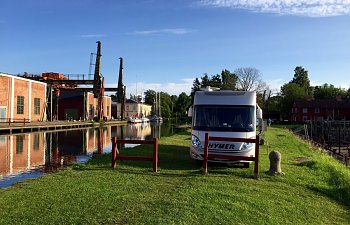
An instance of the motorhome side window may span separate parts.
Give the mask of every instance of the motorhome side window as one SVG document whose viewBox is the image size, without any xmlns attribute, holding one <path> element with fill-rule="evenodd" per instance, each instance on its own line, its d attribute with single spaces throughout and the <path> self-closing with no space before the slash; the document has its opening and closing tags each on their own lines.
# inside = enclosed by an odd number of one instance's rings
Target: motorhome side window
<svg viewBox="0 0 350 225">
<path fill-rule="evenodd" d="M 244 131 L 249 132 L 255 130 L 254 122 L 255 114 L 254 107 L 250 106 L 233 106 L 201 105 L 197 105 L 194 109 L 194 129 L 202 130 L 215 131 L 235 131 L 240 132 Z"/>
</svg>

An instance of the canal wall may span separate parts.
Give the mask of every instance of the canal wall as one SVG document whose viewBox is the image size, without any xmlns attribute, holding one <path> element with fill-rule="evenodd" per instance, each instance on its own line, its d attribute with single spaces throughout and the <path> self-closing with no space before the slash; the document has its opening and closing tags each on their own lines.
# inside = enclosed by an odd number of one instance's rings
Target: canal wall
<svg viewBox="0 0 350 225">
<path fill-rule="evenodd" d="M 3 134 L 8 134 L 23 133 L 39 131 L 50 131 L 81 128 L 100 126 L 100 123 L 96 122 L 74 121 L 64 121 L 42 122 L 33 122 L 29 123 L 24 121 L 23 122 L 11 123 L 6 123 L 4 122 L 0 123 L 0 135 Z M 126 121 L 106 121 L 101 124 L 104 125 L 118 125 L 125 124 L 128 122 Z"/>
<path fill-rule="evenodd" d="M 341 162 L 348 166 L 350 165 L 350 121 L 310 121 L 294 131 L 295 134 L 323 149 L 330 155 L 331 155 L 337 159 Z"/>
</svg>

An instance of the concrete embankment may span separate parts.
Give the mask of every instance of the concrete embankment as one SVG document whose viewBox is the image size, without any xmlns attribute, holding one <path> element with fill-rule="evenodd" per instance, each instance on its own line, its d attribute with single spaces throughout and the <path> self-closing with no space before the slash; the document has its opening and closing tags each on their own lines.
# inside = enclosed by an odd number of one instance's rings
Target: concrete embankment
<svg viewBox="0 0 350 225">
<path fill-rule="evenodd" d="M 0 134 L 9 134 L 29 132 L 42 131 L 62 130 L 67 129 L 75 129 L 98 126 L 101 124 L 97 122 L 85 121 L 48 121 L 46 122 L 41 122 L 11 123 L 0 123 Z M 125 124 L 128 122 L 126 121 L 107 121 L 103 123 L 106 125 L 120 125 Z"/>
</svg>

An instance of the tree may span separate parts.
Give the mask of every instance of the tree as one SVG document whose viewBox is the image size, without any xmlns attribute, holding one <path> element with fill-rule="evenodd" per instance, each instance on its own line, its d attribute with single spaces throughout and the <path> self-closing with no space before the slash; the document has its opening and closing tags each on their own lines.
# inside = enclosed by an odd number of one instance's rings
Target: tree
<svg viewBox="0 0 350 225">
<path fill-rule="evenodd" d="M 298 100 L 303 99 L 306 97 L 307 93 L 306 94 L 306 89 L 300 86 L 299 84 L 290 82 L 291 83 L 284 84 L 281 88 L 281 94 L 282 98 L 281 107 L 281 113 L 283 117 L 289 117 L 289 114 L 293 105 L 294 101 Z"/>
<path fill-rule="evenodd" d="M 246 68 L 239 68 L 234 71 L 234 73 L 238 78 L 238 89 L 244 91 L 256 91 L 260 89 L 261 89 L 262 82 L 261 77 L 260 71 L 254 68 L 248 67 Z"/>
<path fill-rule="evenodd" d="M 161 115 L 162 117 L 169 118 L 171 117 L 171 103 L 172 105 L 171 97 L 168 93 L 164 92 L 160 92 L 160 101 Z"/>
<path fill-rule="evenodd" d="M 347 92 L 343 89 L 334 87 L 334 85 L 325 83 L 322 86 L 318 86 L 314 87 L 314 98 L 317 99 L 335 99 L 337 95 L 340 95 L 345 98 L 347 96 Z"/>
<path fill-rule="evenodd" d="M 304 88 L 307 91 L 309 91 L 310 85 L 310 81 L 308 77 L 308 71 L 306 71 L 303 67 L 299 66 L 297 66 L 294 71 L 295 73 L 292 81 L 290 82 L 293 83 L 298 84 L 299 86 Z"/>
<path fill-rule="evenodd" d="M 110 95 L 112 102 L 117 102 L 117 96 L 112 94 L 113 95 Z"/>
<path fill-rule="evenodd" d="M 191 104 L 191 97 L 189 96 L 184 92 L 182 92 L 179 96 L 176 102 L 175 107 L 176 111 L 179 116 L 186 116 L 187 111 Z"/>
<path fill-rule="evenodd" d="M 194 94 L 195 92 L 200 90 L 203 87 L 211 86 L 212 87 L 216 87 L 225 90 L 236 90 L 237 80 L 238 79 L 236 75 L 225 69 L 226 70 L 222 70 L 221 75 L 217 74 L 209 77 L 208 74 L 205 73 L 200 79 L 196 78 L 193 82 L 193 86 L 191 89 L 191 98 L 193 102 Z"/>
<path fill-rule="evenodd" d="M 152 105 L 154 104 L 156 92 L 153 90 L 148 90 L 144 92 L 144 97 L 145 95 L 144 100 L 145 104 Z"/>
<path fill-rule="evenodd" d="M 224 90 L 236 90 L 236 87 L 238 78 L 236 74 L 229 72 L 231 71 L 224 69 L 221 73 L 221 78 L 222 82 L 221 89 Z"/>
</svg>

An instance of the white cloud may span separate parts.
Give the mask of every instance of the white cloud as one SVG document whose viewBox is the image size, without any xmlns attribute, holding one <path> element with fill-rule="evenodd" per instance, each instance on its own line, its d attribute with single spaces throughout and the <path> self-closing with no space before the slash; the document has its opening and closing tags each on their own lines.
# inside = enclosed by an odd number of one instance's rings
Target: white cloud
<svg viewBox="0 0 350 225">
<path fill-rule="evenodd" d="M 350 0 L 199 0 L 198 4 L 202 6 L 217 7 L 225 7 L 239 9 L 243 9 L 250 10 L 255 12 L 270 13 L 274 13 L 284 15 L 295 15 L 313 17 L 327 17 L 332 16 L 345 15 L 350 14 Z"/>
<path fill-rule="evenodd" d="M 80 35 L 80 37 L 85 38 L 97 38 L 104 37 L 107 35 L 101 34 L 87 34 L 83 35 Z"/>
<path fill-rule="evenodd" d="M 194 31 L 188 29 L 182 28 L 175 28 L 171 29 L 163 29 L 147 30 L 135 31 L 129 34 L 136 35 L 150 35 L 163 34 L 167 34 L 182 35 L 187 34 Z"/>
<path fill-rule="evenodd" d="M 282 85 L 287 82 L 282 81 L 284 80 L 280 78 L 272 80 L 267 80 L 266 83 L 271 91 L 272 91 L 273 94 L 279 93 Z"/>
<path fill-rule="evenodd" d="M 131 93 L 133 95 L 138 94 L 138 95 L 142 94 L 146 91 L 149 90 L 153 90 L 159 92 L 165 92 L 169 94 L 170 95 L 177 95 L 177 96 L 183 92 L 184 92 L 188 95 L 190 94 L 192 85 L 193 85 L 193 80 L 196 78 L 185 78 L 187 79 L 182 79 L 181 82 L 177 83 L 142 83 L 144 82 L 132 83 L 126 84 L 127 94 L 127 98 L 129 98 Z M 117 84 L 110 84 L 112 85 L 108 85 L 108 87 L 117 87 Z"/>
</svg>

